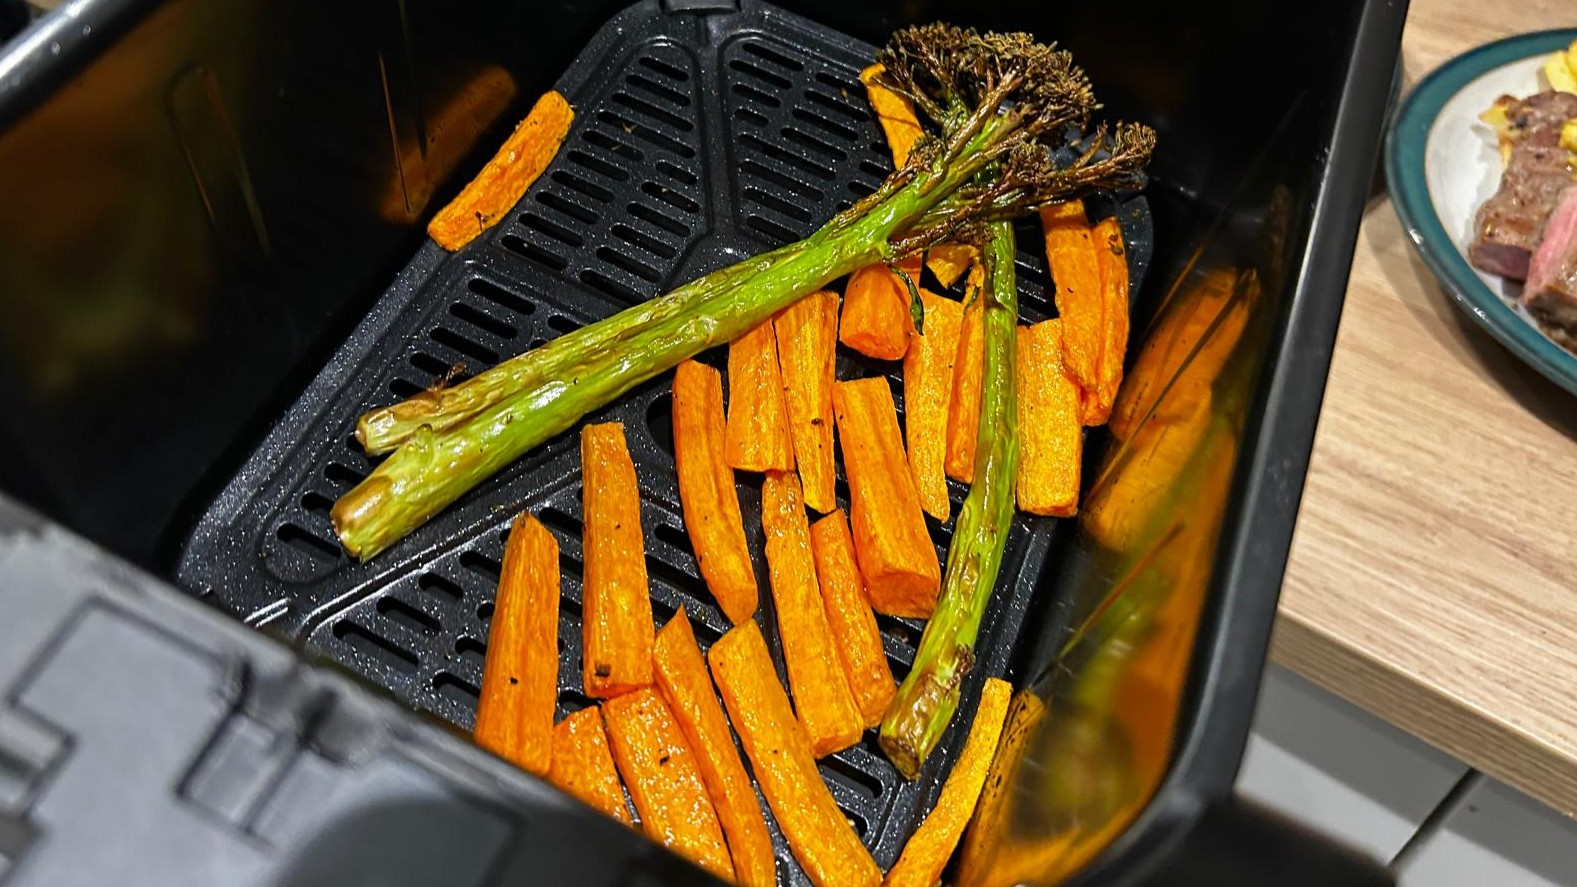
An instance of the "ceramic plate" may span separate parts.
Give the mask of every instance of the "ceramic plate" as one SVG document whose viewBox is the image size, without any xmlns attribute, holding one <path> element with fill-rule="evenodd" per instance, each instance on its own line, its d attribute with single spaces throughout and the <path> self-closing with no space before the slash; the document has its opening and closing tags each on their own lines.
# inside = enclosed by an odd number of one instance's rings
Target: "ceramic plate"
<svg viewBox="0 0 1577 887">
<path fill-rule="evenodd" d="M 1457 304 L 1517 356 L 1569 391 L 1577 395 L 1577 358 L 1544 335 L 1517 301 L 1521 285 L 1477 270 L 1466 259 L 1475 211 L 1497 188 L 1502 167 L 1492 131 L 1477 118 L 1501 94 L 1524 97 L 1542 89 L 1539 72 L 1549 54 L 1577 40 L 1577 28 L 1539 32 L 1511 37 L 1470 50 L 1443 65 L 1418 84 L 1400 107 L 1387 139 L 1385 161 L 1390 194 L 1405 228 L 1425 261 Z"/>
</svg>

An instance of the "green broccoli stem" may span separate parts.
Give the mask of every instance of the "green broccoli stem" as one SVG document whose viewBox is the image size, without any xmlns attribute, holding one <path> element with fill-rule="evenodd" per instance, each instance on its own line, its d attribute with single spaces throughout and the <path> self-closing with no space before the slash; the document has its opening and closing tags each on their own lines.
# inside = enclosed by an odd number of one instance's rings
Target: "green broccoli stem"
<svg viewBox="0 0 1577 887">
<path fill-rule="evenodd" d="M 702 351 L 737 338 L 798 299 L 855 270 L 889 258 L 893 235 L 907 231 L 933 206 L 981 170 L 987 152 L 979 148 L 953 164 L 917 171 L 906 184 L 879 192 L 882 198 L 839 216 L 796 246 L 747 260 L 703 278 L 715 282 L 702 297 L 687 296 L 698 283 L 563 336 L 550 372 L 532 378 L 443 431 L 423 423 L 361 483 L 336 501 L 330 515 L 341 542 L 352 555 L 365 560 L 387 548 L 489 476 L 624 393 Z M 988 146 L 1005 125 L 991 125 L 968 141 L 973 145 Z"/>
<path fill-rule="evenodd" d="M 959 512 L 947 558 L 944 580 L 935 612 L 926 625 L 913 665 L 882 720 L 878 739 L 884 752 L 905 777 L 913 780 L 953 718 L 959 702 L 961 686 L 974 665 L 974 647 L 984 610 L 994 589 L 1015 509 L 1015 485 L 1019 454 L 1017 434 L 1015 366 L 1017 298 L 1014 264 L 1016 248 L 1011 222 L 993 222 L 982 257 L 986 280 L 983 290 L 984 361 L 981 406 L 973 483 Z"/>
<path fill-rule="evenodd" d="M 585 361 L 587 354 L 625 347 L 631 336 L 651 325 L 684 314 L 689 308 L 737 285 L 760 268 L 804 249 L 803 242 L 789 245 L 692 281 L 662 298 L 642 303 L 619 315 L 619 323 L 591 324 L 584 335 L 566 334 L 530 350 L 454 386 L 430 389 L 406 400 L 369 411 L 359 418 L 355 435 L 369 454 L 380 455 L 394 450 L 424 427 L 435 433 L 443 433 L 465 424 L 484 410 L 513 395 L 555 377 Z"/>
</svg>

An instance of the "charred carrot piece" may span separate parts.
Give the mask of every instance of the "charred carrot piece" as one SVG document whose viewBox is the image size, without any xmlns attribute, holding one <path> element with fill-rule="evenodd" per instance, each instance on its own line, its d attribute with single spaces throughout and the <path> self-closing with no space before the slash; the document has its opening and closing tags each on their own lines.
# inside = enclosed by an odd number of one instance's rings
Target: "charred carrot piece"
<svg viewBox="0 0 1577 887">
<path fill-rule="evenodd" d="M 549 531 L 533 517 L 524 512 L 513 522 L 506 546 L 489 637 L 474 732 L 477 743 L 539 777 L 549 772 L 557 683 L 560 580 L 558 543 Z"/>
<path fill-rule="evenodd" d="M 950 507 L 944 465 L 946 460 L 948 423 L 958 345 L 963 315 L 963 306 L 957 302 L 921 289 L 925 315 L 923 332 L 915 337 L 904 359 L 905 428 L 909 461 L 923 510 L 942 521 L 949 519 Z"/>
<path fill-rule="evenodd" d="M 1026 754 L 1029 742 L 1045 720 L 1047 707 L 1041 698 L 1027 691 L 1016 695 L 1011 702 L 987 777 L 959 853 L 956 883 L 961 885 L 1006 884 L 1032 881 L 1049 868 L 1056 855 L 1067 852 L 1064 836 L 1059 834 L 1035 835 L 1027 841 L 1012 834 L 1011 823 L 1015 814 L 1015 777 Z M 1039 799 L 1029 795 L 1031 802 Z"/>
<path fill-rule="evenodd" d="M 785 392 L 790 434 L 806 503 L 813 510 L 823 514 L 835 508 L 834 427 L 831 399 L 832 385 L 834 381 L 839 299 L 835 292 L 823 290 L 806 297 L 783 310 L 774 321 L 782 379 Z"/>
<path fill-rule="evenodd" d="M 608 743 L 601 710 L 594 705 L 571 714 L 558 723 L 553 730 L 553 749 L 548 781 L 608 816 L 626 824 L 631 824 L 632 820 Z"/>
<path fill-rule="evenodd" d="M 794 467 L 794 457 L 775 336 L 770 322 L 764 322 L 730 343 L 728 350 L 728 379 L 729 391 L 726 435 L 726 448 L 729 464 L 737 469 L 750 471 L 789 470 Z"/>
<path fill-rule="evenodd" d="M 654 632 L 645 559 L 639 495 L 634 465 L 627 448 L 622 424 L 615 422 L 584 426 L 581 438 L 583 485 L 583 659 L 585 692 L 593 698 L 608 698 L 652 683 L 651 654 Z"/>
<path fill-rule="evenodd" d="M 1086 391 L 1098 391 L 1099 377 L 1098 371 L 1104 333 L 1101 268 L 1082 200 L 1071 200 L 1046 206 L 1040 210 L 1047 260 L 1055 288 L 1055 301 L 1063 327 L 1065 363 L 1071 376 Z"/>
<path fill-rule="evenodd" d="M 860 79 L 866 87 L 868 100 L 876 114 L 885 134 L 896 167 L 903 167 L 913 146 L 922 134 L 911 99 L 881 84 L 880 78 L 885 70 L 883 65 L 875 64 L 861 71 Z"/>
<path fill-rule="evenodd" d="M 911 300 L 907 286 L 898 273 L 884 265 L 866 266 L 850 275 L 845 291 L 839 330 L 839 340 L 860 353 L 882 360 L 896 360 L 902 358 L 907 350 L 913 325 L 910 309 Z M 916 255 L 900 263 L 900 267 L 916 284 L 919 280 L 920 260 Z"/>
<path fill-rule="evenodd" d="M 818 758 L 852 746 L 858 742 L 864 726 L 834 645 L 817 579 L 808 526 L 797 478 L 793 473 L 771 472 L 766 475 L 762 495 L 766 553 L 788 677 L 796 711 Z"/>
<path fill-rule="evenodd" d="M 724 880 L 732 880 L 734 873 L 717 814 L 703 782 L 699 765 L 664 699 L 654 688 L 644 687 L 602 703 L 613 756 L 641 820 L 642 829 L 647 836 Z"/>
<path fill-rule="evenodd" d="M 947 476 L 967 484 L 973 482 L 975 454 L 978 435 L 984 362 L 983 304 L 979 294 L 984 277 L 980 265 L 971 270 L 958 338 L 947 423 L 945 472 Z"/>
<path fill-rule="evenodd" d="M 887 661 L 880 634 L 862 577 L 858 570 L 852 535 L 843 511 L 838 509 L 810 526 L 810 534 L 817 575 L 833 643 L 837 649 L 856 704 L 867 728 L 879 724 L 896 691 L 896 684 Z"/>
<path fill-rule="evenodd" d="M 554 159 L 573 121 L 574 112 L 561 94 L 551 91 L 543 95 L 483 169 L 452 202 L 439 211 L 429 223 L 428 233 L 443 249 L 457 251 L 499 221 L 517 202 Z"/>
<path fill-rule="evenodd" d="M 1080 418 L 1081 390 L 1067 374 L 1063 362 L 1063 326 L 1060 318 L 1017 329 L 1018 340 L 1016 381 L 1020 456 L 1015 487 L 1019 509 L 1035 514 L 1070 518 L 1076 513 L 1079 498 L 1083 435 Z"/>
<path fill-rule="evenodd" d="M 880 883 L 881 871 L 833 799 L 818 770 L 808 737 L 794 716 L 789 700 L 779 682 L 759 628 L 754 621 L 738 625 L 713 644 L 707 656 L 716 685 L 761 789 L 790 848 L 811 882 L 819 887 L 867 887 Z"/>
<path fill-rule="evenodd" d="M 776 884 L 775 858 L 771 840 L 751 779 L 746 771 L 686 613 L 682 608 L 657 634 L 654 652 L 654 665 L 658 685 L 695 758 L 728 845 L 737 882 L 744 887 L 771 887 Z"/>
<path fill-rule="evenodd" d="M 734 477 L 725 453 L 725 424 L 721 375 L 717 370 L 694 361 L 685 361 L 676 368 L 673 384 L 673 432 L 676 469 L 685 525 L 701 573 L 723 613 L 733 622 L 748 620 L 758 605 L 758 586 L 748 549 Z"/>
<path fill-rule="evenodd" d="M 865 378 L 834 385 L 834 406 L 850 490 L 852 528 L 857 559 L 875 611 L 897 616 L 927 618 L 935 607 L 940 581 L 940 569 L 935 548 L 928 533 L 915 484 L 904 453 L 891 392 L 884 378 Z"/>
<path fill-rule="evenodd" d="M 1107 217 L 1096 224 L 1091 235 L 1101 274 L 1102 340 L 1099 356 L 1096 389 L 1085 391 L 1081 417 L 1084 425 L 1095 426 L 1106 422 L 1113 408 L 1123 376 L 1124 362 L 1129 334 L 1129 271 L 1122 233 L 1115 217 Z"/>
<path fill-rule="evenodd" d="M 884 882 L 885 887 L 932 887 L 939 882 L 943 869 L 954 851 L 975 809 L 1000 739 L 1012 693 L 1011 684 L 996 678 L 987 680 L 965 745 L 949 774 L 934 807 L 908 841 L 898 861 L 888 873 Z"/>
</svg>

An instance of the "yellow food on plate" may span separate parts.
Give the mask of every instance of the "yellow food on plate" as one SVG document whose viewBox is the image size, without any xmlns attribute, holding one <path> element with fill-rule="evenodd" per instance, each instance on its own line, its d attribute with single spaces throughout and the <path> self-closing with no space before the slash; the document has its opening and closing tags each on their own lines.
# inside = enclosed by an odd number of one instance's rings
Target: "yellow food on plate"
<svg viewBox="0 0 1577 887">
<path fill-rule="evenodd" d="M 1569 50 L 1555 52 L 1548 58 L 1544 67 L 1544 73 L 1549 82 L 1550 88 L 1559 91 L 1571 93 L 1577 93 L 1577 73 L 1569 62 Z"/>
</svg>

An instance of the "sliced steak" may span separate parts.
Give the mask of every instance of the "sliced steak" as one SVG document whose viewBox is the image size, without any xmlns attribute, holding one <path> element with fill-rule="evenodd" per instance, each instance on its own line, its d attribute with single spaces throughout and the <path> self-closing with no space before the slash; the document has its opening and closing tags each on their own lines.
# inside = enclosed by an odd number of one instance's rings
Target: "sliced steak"
<svg viewBox="0 0 1577 887">
<path fill-rule="evenodd" d="M 1531 255 L 1539 242 L 1544 226 L 1562 190 L 1572 182 L 1569 153 L 1559 145 L 1559 131 L 1566 121 L 1577 117 L 1577 95 L 1548 90 L 1511 104 L 1506 111 L 1515 142 L 1497 192 L 1481 206 L 1475 217 L 1474 236 L 1469 252 L 1469 260 L 1483 271 L 1517 280 L 1526 279 Z"/>
<path fill-rule="evenodd" d="M 1577 351 L 1577 186 L 1569 186 L 1563 192 L 1545 227 L 1544 235 L 1532 258 L 1522 299 L 1529 312 L 1551 337 L 1569 350 Z"/>
</svg>

